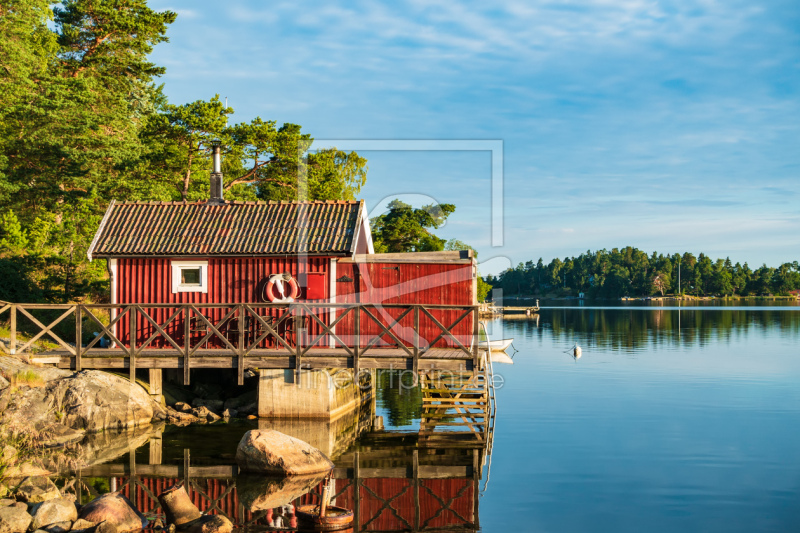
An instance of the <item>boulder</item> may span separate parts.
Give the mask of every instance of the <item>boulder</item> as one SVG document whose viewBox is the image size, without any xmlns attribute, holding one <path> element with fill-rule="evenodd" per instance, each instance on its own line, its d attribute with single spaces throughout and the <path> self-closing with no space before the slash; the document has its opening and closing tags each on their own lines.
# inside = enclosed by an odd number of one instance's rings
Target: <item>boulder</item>
<svg viewBox="0 0 800 533">
<path fill-rule="evenodd" d="M 4 499 L 0 499 L 0 507 L 5 507 L 13 505 L 16 501 L 12 499 L 2 498 Z"/>
<path fill-rule="evenodd" d="M 207 407 L 211 411 L 217 413 L 223 410 L 224 406 L 224 402 L 220 400 L 215 400 L 196 398 L 192 402 L 192 407 Z"/>
<path fill-rule="evenodd" d="M 192 406 L 189 404 L 185 402 L 176 402 L 173 407 L 176 411 L 184 413 L 190 412 L 192 410 Z"/>
<path fill-rule="evenodd" d="M 0 533 L 24 533 L 27 531 L 32 519 L 26 510 L 16 506 L 11 506 L 7 507 L 0 507 Z"/>
<path fill-rule="evenodd" d="M 0 407 L 4 420 L 36 430 L 47 440 L 44 445 L 59 445 L 78 440 L 83 436 L 73 430 L 95 432 L 113 428 L 124 428 L 147 424 L 155 418 L 164 418 L 165 413 L 143 387 L 119 376 L 99 371 L 85 371 L 76 373 L 52 368 L 28 365 L 13 357 L 0 357 L 0 370 L 10 375 L 23 371 L 37 372 L 43 383 L 40 387 L 20 387 L 12 393 L 10 387 L 0 389 Z"/>
<path fill-rule="evenodd" d="M 49 525 L 41 529 L 49 533 L 66 533 L 71 530 L 72 522 L 68 521 L 60 522 Z"/>
<path fill-rule="evenodd" d="M 77 510 L 73 502 L 64 498 L 56 498 L 35 505 L 31 511 L 33 518 L 30 529 L 51 529 L 49 526 L 65 522 L 70 523 L 66 528 L 67 532 L 71 527 L 72 523 L 78 518 Z"/>
<path fill-rule="evenodd" d="M 135 509 L 129 500 L 118 492 L 110 492 L 99 497 L 85 505 L 81 509 L 79 517 L 85 520 L 98 523 L 105 522 L 114 526 L 118 532 L 138 531 L 146 526 L 147 521 L 141 513 Z"/>
<path fill-rule="evenodd" d="M 32 504 L 38 503 L 61 497 L 59 490 L 49 477 L 43 476 L 27 477 L 15 490 L 17 499 Z"/>
<path fill-rule="evenodd" d="M 106 521 L 107 522 L 102 522 L 98 524 L 95 528 L 92 533 L 118 533 L 118 529 L 117 529 L 116 525 L 110 522 Z"/>
<path fill-rule="evenodd" d="M 207 420 L 209 422 L 213 422 L 220 419 L 221 417 L 211 411 L 208 407 L 204 406 L 200 406 L 192 409 L 192 414 L 196 417 L 203 420 Z"/>
<path fill-rule="evenodd" d="M 84 532 L 88 530 L 92 530 L 97 524 L 93 522 L 82 519 L 78 519 L 72 524 L 71 531 L 76 532 Z"/>
<path fill-rule="evenodd" d="M 89 370 L 77 373 L 73 378 L 61 380 L 58 384 L 63 393 L 55 395 L 62 398 L 61 409 L 64 413 L 63 424 L 73 428 L 80 428 L 92 432 L 110 428 L 125 428 L 149 423 L 162 408 L 154 401 L 143 387 L 126 379 L 105 372 Z"/>
<path fill-rule="evenodd" d="M 238 446 L 236 454 L 236 461 L 241 471 L 246 472 L 282 475 L 306 475 L 329 471 L 335 466 L 324 453 L 303 441 L 274 430 L 250 430 L 245 433 Z"/>
<path fill-rule="evenodd" d="M 191 411 L 187 412 L 179 411 L 171 408 L 167 408 L 167 415 L 166 419 L 167 423 L 183 426 L 193 423 L 197 422 L 200 420 L 191 413 Z"/>
</svg>

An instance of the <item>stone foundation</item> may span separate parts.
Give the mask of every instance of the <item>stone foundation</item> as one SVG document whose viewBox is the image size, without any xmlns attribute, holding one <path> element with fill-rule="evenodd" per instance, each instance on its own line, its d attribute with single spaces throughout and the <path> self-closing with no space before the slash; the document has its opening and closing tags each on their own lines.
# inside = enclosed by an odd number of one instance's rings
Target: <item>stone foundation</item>
<svg viewBox="0 0 800 533">
<path fill-rule="evenodd" d="M 300 372 L 298 381 L 294 370 L 259 370 L 258 404 L 258 418 L 326 419 L 332 421 L 354 411 L 363 403 L 374 399 L 374 371 L 362 371 L 359 383 L 353 383 L 353 370 L 312 370 Z"/>
</svg>

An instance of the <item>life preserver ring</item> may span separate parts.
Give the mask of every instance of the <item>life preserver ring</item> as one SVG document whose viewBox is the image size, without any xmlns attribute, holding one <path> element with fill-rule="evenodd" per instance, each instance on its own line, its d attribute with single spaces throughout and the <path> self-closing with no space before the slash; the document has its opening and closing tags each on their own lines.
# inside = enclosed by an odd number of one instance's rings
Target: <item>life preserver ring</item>
<svg viewBox="0 0 800 533">
<path fill-rule="evenodd" d="M 264 289 L 264 294 L 267 300 L 272 303 L 289 303 L 294 301 L 298 296 L 300 292 L 299 286 L 296 280 L 288 274 L 274 274 L 269 277 L 269 281 Z"/>
</svg>

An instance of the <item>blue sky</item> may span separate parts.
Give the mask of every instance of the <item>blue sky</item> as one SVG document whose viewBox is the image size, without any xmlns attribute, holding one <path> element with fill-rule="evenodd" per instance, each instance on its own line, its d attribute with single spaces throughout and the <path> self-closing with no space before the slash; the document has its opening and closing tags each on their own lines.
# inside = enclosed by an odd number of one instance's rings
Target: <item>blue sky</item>
<svg viewBox="0 0 800 533">
<path fill-rule="evenodd" d="M 168 32 L 171 42 L 157 46 L 153 59 L 168 70 L 162 81 L 172 104 L 222 95 L 236 111 L 234 121 L 248 121 L 255 117 L 299 124 L 317 139 L 384 141 L 382 150 L 357 151 L 369 159 L 368 183 L 361 193 L 376 214 L 392 198 L 403 195 L 419 204 L 427 198 L 456 204 L 458 209 L 438 235 L 462 239 L 479 250 L 484 272 L 499 272 L 506 264 L 577 255 L 587 250 L 633 245 L 649 252 L 700 251 L 756 266 L 800 259 L 800 5 L 797 1 L 694 0 L 690 1 L 600 0 L 532 2 L 293 2 L 156 0 L 149 5 L 180 14 Z M 491 151 L 395 151 L 393 141 L 485 140 L 503 143 L 503 246 L 492 246 Z"/>
</svg>

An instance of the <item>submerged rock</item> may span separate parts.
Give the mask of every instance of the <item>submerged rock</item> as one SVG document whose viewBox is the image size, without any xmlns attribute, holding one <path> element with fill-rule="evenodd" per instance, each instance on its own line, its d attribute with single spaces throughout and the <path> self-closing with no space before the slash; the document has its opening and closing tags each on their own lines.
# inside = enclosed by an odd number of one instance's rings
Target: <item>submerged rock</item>
<svg viewBox="0 0 800 533">
<path fill-rule="evenodd" d="M 242 438 L 237 448 L 236 461 L 241 471 L 246 472 L 286 475 L 306 475 L 329 471 L 335 466 L 324 453 L 305 442 L 274 430 L 249 430 Z"/>
<path fill-rule="evenodd" d="M 27 531 L 32 519 L 27 510 L 16 506 L 11 506 L 7 507 L 0 507 L 0 533 L 24 533 Z"/>
<path fill-rule="evenodd" d="M 103 495 L 83 506 L 78 516 L 87 521 L 99 523 L 103 522 L 115 526 L 116 530 L 121 532 L 137 531 L 147 526 L 147 521 L 141 513 L 135 509 L 129 500 L 118 492 L 112 492 Z"/>
</svg>

